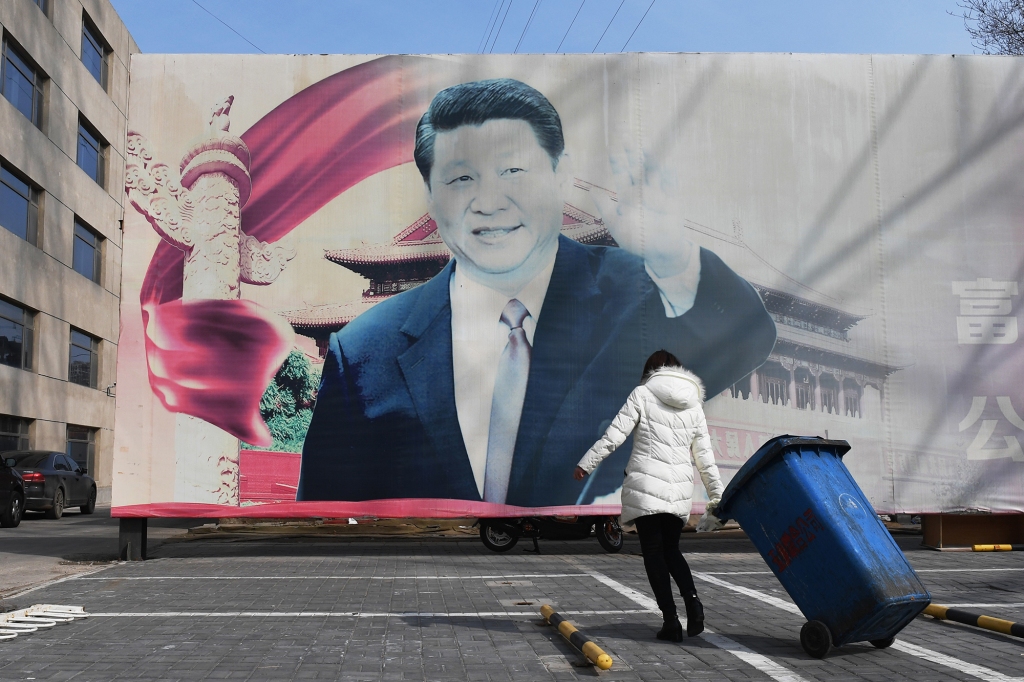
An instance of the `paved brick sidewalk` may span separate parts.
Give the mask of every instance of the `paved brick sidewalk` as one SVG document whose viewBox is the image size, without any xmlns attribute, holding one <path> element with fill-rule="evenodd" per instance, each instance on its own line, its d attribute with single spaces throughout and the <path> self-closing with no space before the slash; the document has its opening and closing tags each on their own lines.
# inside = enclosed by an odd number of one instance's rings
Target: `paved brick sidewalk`
<svg viewBox="0 0 1024 682">
<path fill-rule="evenodd" d="M 543 543 L 540 557 L 518 547 L 507 554 L 491 554 L 477 541 L 465 539 L 361 540 L 342 538 L 207 539 L 163 544 L 146 563 L 118 564 L 101 572 L 48 586 L 18 599 L 22 607 L 37 602 L 82 605 L 96 617 L 0 643 L 0 680 L 270 680 L 303 679 L 360 680 L 662 680 L 970 680 L 1024 677 L 1024 641 L 921 617 L 900 634 L 901 649 L 876 650 L 864 643 L 843 647 L 824 660 L 809 659 L 798 644 L 803 617 L 788 610 L 789 598 L 749 542 L 684 536 L 683 547 L 695 572 L 713 580 L 697 580 L 713 636 L 688 639 L 681 645 L 654 640 L 661 616 L 645 610 L 652 602 L 634 536 L 619 555 L 604 554 L 594 541 Z M 960 554 L 914 550 L 918 537 L 899 540 L 939 604 L 995 604 L 977 610 L 1013 620 L 1024 620 L 1024 566 L 1019 554 Z M 553 603 L 616 659 L 613 669 L 601 672 L 589 666 L 536 614 L 540 603 Z"/>
</svg>

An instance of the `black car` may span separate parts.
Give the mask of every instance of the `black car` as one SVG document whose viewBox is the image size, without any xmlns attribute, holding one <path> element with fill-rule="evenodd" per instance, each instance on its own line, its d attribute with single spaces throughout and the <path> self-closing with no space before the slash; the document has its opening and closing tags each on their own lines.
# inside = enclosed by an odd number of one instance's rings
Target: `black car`
<svg viewBox="0 0 1024 682">
<path fill-rule="evenodd" d="M 94 511 L 97 492 L 95 481 L 87 475 L 87 471 L 63 453 L 48 451 L 13 451 L 4 453 L 4 458 L 14 459 L 14 466 L 21 474 L 24 481 L 25 495 L 25 510 L 44 510 L 48 518 L 59 519 L 67 507 L 79 506 L 82 514 L 90 514 Z"/>
<path fill-rule="evenodd" d="M 20 523 L 24 511 L 25 495 L 24 483 L 21 475 L 14 467 L 15 459 L 5 453 L 0 456 L 0 527 L 17 527 Z"/>
</svg>

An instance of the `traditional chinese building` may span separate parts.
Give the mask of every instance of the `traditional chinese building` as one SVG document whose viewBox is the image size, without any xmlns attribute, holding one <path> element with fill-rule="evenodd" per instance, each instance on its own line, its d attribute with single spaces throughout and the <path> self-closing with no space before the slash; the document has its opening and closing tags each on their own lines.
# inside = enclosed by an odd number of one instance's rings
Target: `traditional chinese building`
<svg viewBox="0 0 1024 682">
<path fill-rule="evenodd" d="M 866 387 L 874 388 L 870 417 L 878 418 L 886 378 L 897 369 L 871 359 L 850 346 L 849 330 L 864 318 L 835 308 L 754 283 L 777 327 L 778 338 L 771 356 L 758 370 L 732 386 L 728 393 L 734 398 L 764 402 L 799 409 L 860 418 L 866 415 L 862 403 Z"/>
</svg>

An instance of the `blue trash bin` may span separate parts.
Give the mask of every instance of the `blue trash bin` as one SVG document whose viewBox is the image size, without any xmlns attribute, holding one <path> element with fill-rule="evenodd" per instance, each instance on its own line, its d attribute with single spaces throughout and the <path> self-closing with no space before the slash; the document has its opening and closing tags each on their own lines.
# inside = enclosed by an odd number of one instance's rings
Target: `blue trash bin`
<svg viewBox="0 0 1024 682">
<path fill-rule="evenodd" d="M 931 597 L 841 460 L 851 447 L 846 441 L 786 435 L 769 440 L 740 469 L 725 490 L 716 514 L 721 520 L 736 519 L 808 621 L 801 631 L 801 645 L 811 655 L 821 659 L 832 646 L 867 640 L 880 649 L 891 645 L 897 633 L 929 605 Z"/>
</svg>

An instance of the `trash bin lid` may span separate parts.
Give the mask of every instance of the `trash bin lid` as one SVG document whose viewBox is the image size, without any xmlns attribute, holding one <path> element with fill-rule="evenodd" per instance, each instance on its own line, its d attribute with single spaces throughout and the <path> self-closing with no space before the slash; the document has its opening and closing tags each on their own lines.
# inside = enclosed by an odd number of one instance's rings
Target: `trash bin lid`
<svg viewBox="0 0 1024 682">
<path fill-rule="evenodd" d="M 844 455 L 852 448 L 846 440 L 830 440 L 815 436 L 797 436 L 788 434 L 775 437 L 763 444 L 737 472 L 724 491 L 720 502 L 714 513 L 716 517 L 723 521 L 729 520 L 728 509 L 733 497 L 741 491 L 752 477 L 787 451 L 799 446 L 809 445 L 816 447 L 833 448 L 838 458 Z"/>
</svg>

